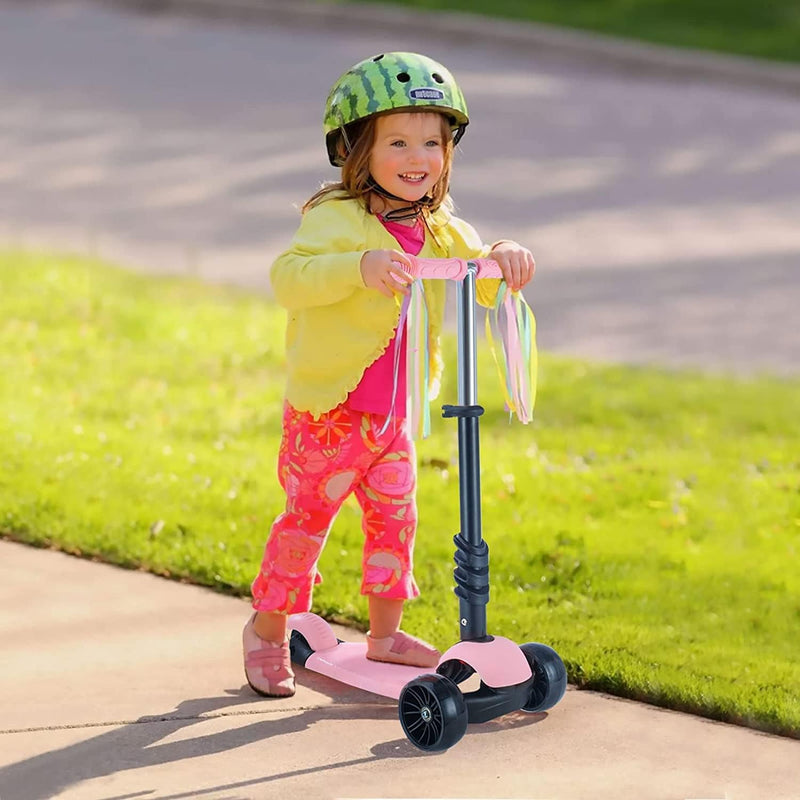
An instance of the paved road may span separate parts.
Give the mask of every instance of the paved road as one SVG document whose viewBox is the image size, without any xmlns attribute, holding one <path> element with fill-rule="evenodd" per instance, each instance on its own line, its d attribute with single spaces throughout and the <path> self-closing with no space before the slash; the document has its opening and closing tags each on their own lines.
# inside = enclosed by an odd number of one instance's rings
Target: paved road
<svg viewBox="0 0 800 800">
<path fill-rule="evenodd" d="M 541 346 L 549 350 L 618 361 L 684 364 L 743 371 L 800 372 L 800 223 L 800 98 L 791 94 L 647 74 L 620 74 L 597 64 L 554 61 L 552 55 L 437 39 L 411 26 L 388 35 L 353 24 L 351 30 L 225 23 L 166 16 L 132 16 L 83 3 L 5 3 L 0 13 L 0 241 L 68 246 L 156 270 L 192 271 L 209 278 L 265 288 L 269 259 L 284 246 L 298 219 L 293 204 L 301 203 L 332 171 L 326 164 L 319 131 L 322 102 L 334 77 L 356 60 L 387 48 L 427 51 L 451 66 L 466 91 L 474 121 L 458 155 L 453 190 L 460 211 L 488 238 L 511 235 L 532 246 L 540 269 L 530 297 L 539 317 Z"/>
</svg>

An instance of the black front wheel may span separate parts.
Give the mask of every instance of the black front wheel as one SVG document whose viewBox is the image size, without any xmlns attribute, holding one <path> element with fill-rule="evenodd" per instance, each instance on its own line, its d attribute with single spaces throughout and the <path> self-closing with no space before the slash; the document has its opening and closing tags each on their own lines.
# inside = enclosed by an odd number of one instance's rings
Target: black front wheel
<svg viewBox="0 0 800 800">
<path fill-rule="evenodd" d="M 451 747 L 461 739 L 466 731 L 468 722 L 468 714 L 464 697 L 454 682 L 448 678 L 437 674 L 425 674 L 414 679 L 404 686 L 400 694 L 398 711 L 401 724 L 408 739 L 419 749 L 427 751 L 442 751 Z"/>
<path fill-rule="evenodd" d="M 538 643 L 527 643 L 520 646 L 531 668 L 533 675 L 533 681 L 528 698 L 522 710 L 528 712 L 538 712 L 545 711 L 553 707 L 562 699 L 567 687 L 567 676 L 566 669 L 562 660 L 555 650 L 544 644 Z"/>
</svg>

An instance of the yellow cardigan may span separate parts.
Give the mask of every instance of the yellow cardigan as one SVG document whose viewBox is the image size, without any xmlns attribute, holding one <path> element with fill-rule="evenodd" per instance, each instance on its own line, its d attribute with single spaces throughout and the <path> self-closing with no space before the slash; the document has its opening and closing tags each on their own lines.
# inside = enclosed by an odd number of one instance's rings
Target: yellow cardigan
<svg viewBox="0 0 800 800">
<path fill-rule="evenodd" d="M 360 270 L 361 257 L 366 250 L 400 248 L 397 241 L 373 214 L 368 213 L 355 199 L 327 199 L 305 213 L 288 249 L 276 258 L 270 270 L 271 285 L 276 301 L 288 311 L 286 338 L 287 375 L 286 398 L 293 407 L 318 416 L 340 404 L 358 384 L 366 368 L 385 351 L 399 320 L 399 301 L 364 286 Z M 429 232 L 419 257 L 485 258 L 490 249 L 469 224 L 440 208 L 433 220 L 436 242 Z M 444 280 L 424 280 L 424 288 L 428 306 L 431 398 L 437 395 L 442 368 L 439 338 L 444 316 L 445 288 Z M 477 282 L 477 300 L 484 305 L 493 305 L 499 281 L 488 278 Z"/>
</svg>

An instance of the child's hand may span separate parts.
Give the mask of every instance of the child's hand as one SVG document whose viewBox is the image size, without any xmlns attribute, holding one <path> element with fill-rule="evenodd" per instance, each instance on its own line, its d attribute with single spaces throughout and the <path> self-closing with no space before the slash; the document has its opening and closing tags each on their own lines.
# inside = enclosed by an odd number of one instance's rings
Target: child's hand
<svg viewBox="0 0 800 800">
<path fill-rule="evenodd" d="M 366 287 L 373 288 L 388 297 L 392 297 L 394 292 L 406 295 L 409 291 L 408 285 L 412 279 L 403 271 L 402 267 L 406 267 L 410 270 L 412 265 L 408 256 L 400 251 L 387 249 L 366 251 L 361 258 L 360 268 L 363 281 Z"/>
<path fill-rule="evenodd" d="M 533 277 L 535 270 L 535 262 L 531 252 L 515 242 L 506 240 L 494 245 L 492 250 L 487 257 L 497 262 L 507 284 L 512 291 L 517 291 L 524 287 Z"/>
</svg>

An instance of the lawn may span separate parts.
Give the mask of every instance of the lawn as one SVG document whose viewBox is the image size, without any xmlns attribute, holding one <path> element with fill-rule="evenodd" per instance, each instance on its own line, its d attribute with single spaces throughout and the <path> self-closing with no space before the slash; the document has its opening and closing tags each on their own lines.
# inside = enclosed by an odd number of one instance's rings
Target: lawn
<svg viewBox="0 0 800 800">
<path fill-rule="evenodd" d="M 517 641 L 547 641 L 563 655 L 572 683 L 788 735 L 800 736 L 798 629 L 800 622 L 800 572 L 795 568 L 800 540 L 800 380 L 747 379 L 541 357 L 536 421 L 525 428 L 505 416 L 493 366 L 481 348 L 484 532 L 492 553 L 489 630 Z M 0 451 L 0 535 L 246 595 L 272 518 L 282 509 L 275 472 L 283 377 L 283 314 L 263 297 L 185 280 L 151 278 L 80 258 L 3 252 L 0 256 Z M 434 419 L 434 436 L 419 445 L 421 523 L 416 574 L 424 594 L 407 609 L 407 628 L 445 647 L 458 638 L 457 603 L 452 591 L 452 536 L 457 530 L 457 474 L 455 421 Z M 361 537 L 357 505 L 345 504 L 320 565 L 325 580 L 315 594 L 316 611 L 363 628 L 367 606 L 358 593 Z M 454 402 L 454 342 L 447 340 L 449 372 L 441 400 Z"/>
<path fill-rule="evenodd" d="M 794 62 L 800 61 L 800 5 L 794 0 L 764 0 L 755 3 L 748 0 L 495 0 L 491 3 L 486 0 L 383 0 L 388 4 L 428 10 L 450 10 L 571 27 L 599 33 L 679 47 L 716 51 L 774 60 Z"/>
</svg>

